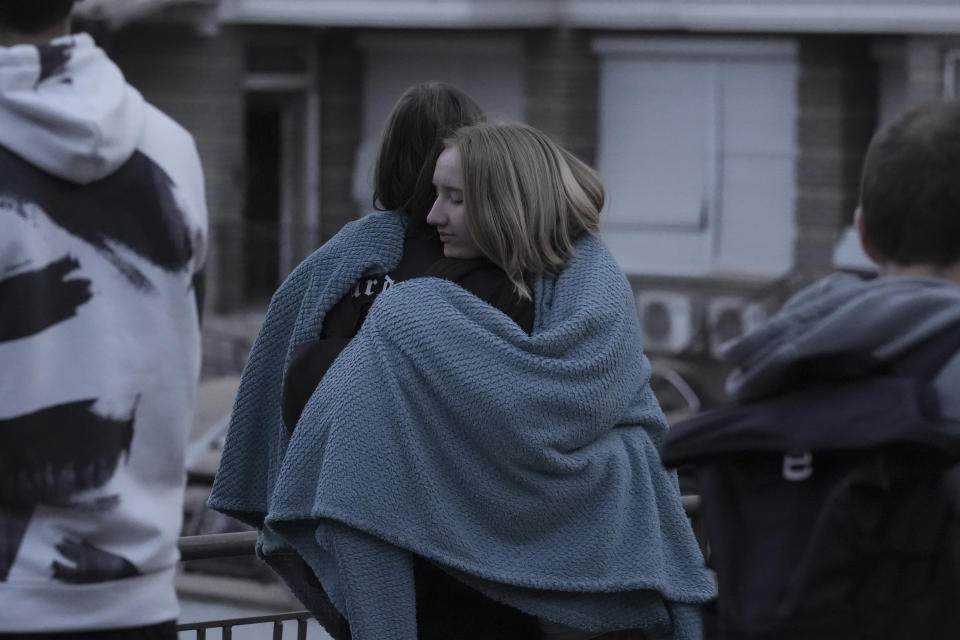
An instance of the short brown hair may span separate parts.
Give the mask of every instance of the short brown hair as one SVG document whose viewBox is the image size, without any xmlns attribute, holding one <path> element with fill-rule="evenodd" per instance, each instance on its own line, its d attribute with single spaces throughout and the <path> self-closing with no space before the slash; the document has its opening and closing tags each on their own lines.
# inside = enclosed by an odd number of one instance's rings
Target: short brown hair
<svg viewBox="0 0 960 640">
<path fill-rule="evenodd" d="M 941 100 L 927 102 L 911 108 L 879 131 L 872 140 L 865 157 L 861 183 L 860 205 L 865 239 L 875 251 L 877 259 L 902 266 L 923 265 L 946 267 L 960 261 L 960 100 Z"/>
<path fill-rule="evenodd" d="M 556 143 L 546 134 L 530 126 L 517 123 L 482 123 L 461 129 L 446 143 L 459 151 L 464 183 L 464 208 L 467 226 L 480 252 L 505 271 L 521 296 L 529 298 L 531 294 L 524 278 L 529 274 L 560 274 L 574 250 L 573 242 L 582 233 L 597 233 L 605 195 L 602 183 L 594 170 Z"/>
<path fill-rule="evenodd" d="M 373 205 L 378 210 L 405 210 L 414 226 L 426 226 L 425 220 L 435 198 L 432 176 L 436 160 L 442 148 L 442 141 L 460 127 L 483 121 L 485 116 L 479 106 L 462 90 L 443 82 L 429 82 L 410 86 L 398 100 L 388 117 L 381 139 L 375 166 Z"/>
</svg>

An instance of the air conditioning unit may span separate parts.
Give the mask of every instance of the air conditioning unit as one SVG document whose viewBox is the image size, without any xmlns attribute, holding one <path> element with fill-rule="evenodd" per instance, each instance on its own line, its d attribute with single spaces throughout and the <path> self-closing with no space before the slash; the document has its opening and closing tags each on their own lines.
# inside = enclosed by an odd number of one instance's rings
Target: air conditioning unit
<svg viewBox="0 0 960 640">
<path fill-rule="evenodd" d="M 636 301 L 639 319 L 643 334 L 645 350 L 652 353 L 677 354 L 688 350 L 693 346 L 698 324 L 692 299 L 687 295 L 677 293 L 644 291 L 636 294 Z"/>
<path fill-rule="evenodd" d="M 719 357 L 721 347 L 729 341 L 740 337 L 762 325 L 768 317 L 766 306 L 760 302 L 748 301 L 742 298 L 732 297 L 717 297 L 709 300 L 707 308 L 707 316 L 709 332 L 709 345 L 711 356 Z"/>
</svg>

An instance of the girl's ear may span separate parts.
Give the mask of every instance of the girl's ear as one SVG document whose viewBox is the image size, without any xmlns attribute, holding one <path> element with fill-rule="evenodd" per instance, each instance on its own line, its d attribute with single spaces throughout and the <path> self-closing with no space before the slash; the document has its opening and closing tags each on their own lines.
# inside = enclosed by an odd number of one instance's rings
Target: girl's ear
<svg viewBox="0 0 960 640">
<path fill-rule="evenodd" d="M 855 224 L 862 248 L 866 254 L 875 264 L 879 265 L 883 262 L 878 252 L 865 233 L 865 224 L 864 222 L 862 209 L 859 205 L 855 212 L 854 224 Z"/>
</svg>

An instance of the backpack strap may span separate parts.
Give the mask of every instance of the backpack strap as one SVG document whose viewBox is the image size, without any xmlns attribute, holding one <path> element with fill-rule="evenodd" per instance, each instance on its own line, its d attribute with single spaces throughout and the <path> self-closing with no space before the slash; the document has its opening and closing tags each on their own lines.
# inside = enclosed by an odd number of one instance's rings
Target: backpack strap
<svg viewBox="0 0 960 640">
<path fill-rule="evenodd" d="M 893 372 L 899 375 L 916 377 L 928 381 L 934 379 L 939 372 L 954 357 L 960 353 L 960 321 L 954 325 L 926 339 L 918 346 L 890 365 Z"/>
</svg>

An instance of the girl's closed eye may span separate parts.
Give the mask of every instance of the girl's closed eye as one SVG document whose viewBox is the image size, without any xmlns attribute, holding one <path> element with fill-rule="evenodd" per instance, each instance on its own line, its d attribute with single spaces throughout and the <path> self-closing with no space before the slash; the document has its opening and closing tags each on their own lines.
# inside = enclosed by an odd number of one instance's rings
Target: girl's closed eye
<svg viewBox="0 0 960 640">
<path fill-rule="evenodd" d="M 426 222 L 437 228 L 444 252 L 445 257 L 466 259 L 480 257 L 480 252 L 472 238 L 466 219 L 466 206 L 464 200 L 464 184 L 460 162 L 459 151 L 454 147 L 447 147 L 440 154 L 435 165 L 433 182 L 440 194 L 426 218 Z"/>
</svg>

